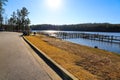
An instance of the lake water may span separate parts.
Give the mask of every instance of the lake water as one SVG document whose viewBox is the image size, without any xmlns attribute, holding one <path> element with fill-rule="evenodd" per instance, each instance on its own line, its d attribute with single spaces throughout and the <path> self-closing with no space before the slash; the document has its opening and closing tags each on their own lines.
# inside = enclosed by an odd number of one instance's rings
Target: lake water
<svg viewBox="0 0 120 80">
<path fill-rule="evenodd" d="M 99 49 L 107 50 L 108 51 L 115 52 L 120 54 L 120 44 L 112 43 L 104 42 L 92 40 L 84 39 L 80 38 L 78 39 L 64 39 L 67 41 L 79 44 L 88 46 L 93 47 L 97 46 Z"/>
<path fill-rule="evenodd" d="M 113 43 L 98 41 L 86 39 L 80 38 L 78 39 L 64 39 L 64 40 L 78 44 L 87 46 L 94 47 L 96 46 L 100 49 L 106 50 L 112 52 L 114 52 L 120 54 L 120 43 Z M 116 33 L 106 32 L 91 32 L 77 31 L 57 31 L 47 30 L 43 30 L 45 31 L 41 31 L 42 32 L 50 33 L 59 32 L 63 32 L 76 33 L 84 33 L 97 34 L 110 35 L 116 36 L 120 36 L 120 33 Z M 36 32 L 40 32 L 40 31 L 36 31 Z"/>
</svg>

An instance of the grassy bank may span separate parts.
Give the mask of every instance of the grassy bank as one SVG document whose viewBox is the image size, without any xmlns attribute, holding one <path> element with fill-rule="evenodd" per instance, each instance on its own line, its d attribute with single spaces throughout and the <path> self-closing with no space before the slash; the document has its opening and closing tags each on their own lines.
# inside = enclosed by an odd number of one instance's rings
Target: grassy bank
<svg viewBox="0 0 120 80">
<path fill-rule="evenodd" d="M 49 56 L 55 61 L 71 73 L 75 76 L 81 80 L 120 80 L 120 56 L 113 54 L 113 53 L 102 50 L 92 48 L 75 44 L 68 42 L 53 38 L 48 37 L 41 35 L 37 36 L 26 36 L 27 39 L 31 42 L 37 47 L 44 52 Z"/>
</svg>

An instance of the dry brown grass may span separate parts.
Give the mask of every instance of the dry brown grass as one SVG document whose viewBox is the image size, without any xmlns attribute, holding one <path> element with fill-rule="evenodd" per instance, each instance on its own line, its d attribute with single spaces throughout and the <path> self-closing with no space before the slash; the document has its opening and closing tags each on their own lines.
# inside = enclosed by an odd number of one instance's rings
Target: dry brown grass
<svg viewBox="0 0 120 80">
<path fill-rule="evenodd" d="M 46 36 L 41 35 L 39 36 L 27 36 L 26 38 L 30 41 L 49 56 L 55 61 L 66 69 L 71 73 L 81 80 L 120 80 L 120 56 L 118 56 L 110 52 L 108 52 L 101 50 L 88 47 L 75 44 L 68 42 L 53 38 L 46 37 Z"/>
</svg>

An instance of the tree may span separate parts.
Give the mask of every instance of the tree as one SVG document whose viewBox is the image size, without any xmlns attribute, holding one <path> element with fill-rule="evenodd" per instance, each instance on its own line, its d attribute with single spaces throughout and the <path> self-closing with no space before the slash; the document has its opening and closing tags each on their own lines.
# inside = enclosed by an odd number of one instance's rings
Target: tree
<svg viewBox="0 0 120 80">
<path fill-rule="evenodd" d="M 27 8 L 23 7 L 20 11 L 18 8 L 16 14 L 14 11 L 9 20 L 9 25 L 11 25 L 11 28 L 16 29 L 18 31 L 29 31 L 30 27 L 29 29 L 30 19 L 28 17 L 29 12 L 28 12 Z M 17 28 L 12 28 L 15 27 Z"/>
<path fill-rule="evenodd" d="M 16 26 L 17 24 L 16 28 L 17 30 L 21 30 L 21 13 L 19 9 L 17 9 L 17 14 L 16 15 L 17 17 Z"/>
<path fill-rule="evenodd" d="M 6 30 L 13 31 L 13 18 L 12 17 L 8 20 L 8 24 L 10 27 L 6 28 L 8 29 Z"/>
<path fill-rule="evenodd" d="M 6 6 L 6 2 L 9 0 L 0 0 L 0 28 L 2 28 L 3 16 L 4 11 L 5 11 L 3 7 L 5 4 Z"/>
<path fill-rule="evenodd" d="M 14 31 L 16 26 L 17 21 L 17 17 L 15 12 L 13 12 L 13 13 L 8 21 L 9 25 L 11 26 L 11 30 Z"/>
<path fill-rule="evenodd" d="M 16 14 L 14 11 L 13 14 L 11 16 L 13 19 L 13 26 L 16 26 L 16 17 L 17 19 Z"/>
<path fill-rule="evenodd" d="M 30 21 L 28 17 L 29 12 L 28 12 L 27 8 L 23 7 L 21 11 L 21 23 L 22 29 L 23 31 L 27 29 L 26 26 L 27 28 L 29 23 L 30 25 Z"/>
<path fill-rule="evenodd" d="M 29 30 L 30 29 L 29 25 L 30 23 L 30 19 L 28 18 L 26 19 L 25 20 L 25 30 Z"/>
</svg>

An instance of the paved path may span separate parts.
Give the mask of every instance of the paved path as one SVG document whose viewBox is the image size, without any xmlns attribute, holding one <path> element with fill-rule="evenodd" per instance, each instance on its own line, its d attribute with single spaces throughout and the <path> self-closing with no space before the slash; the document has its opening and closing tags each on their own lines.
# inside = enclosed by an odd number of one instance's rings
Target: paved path
<svg viewBox="0 0 120 80">
<path fill-rule="evenodd" d="M 20 33 L 8 32 L 0 32 L 0 80 L 60 80 L 60 78 L 56 75 L 57 74 L 53 71 L 39 58 L 25 42 L 22 38 L 21 36 L 20 38 Z"/>
</svg>

